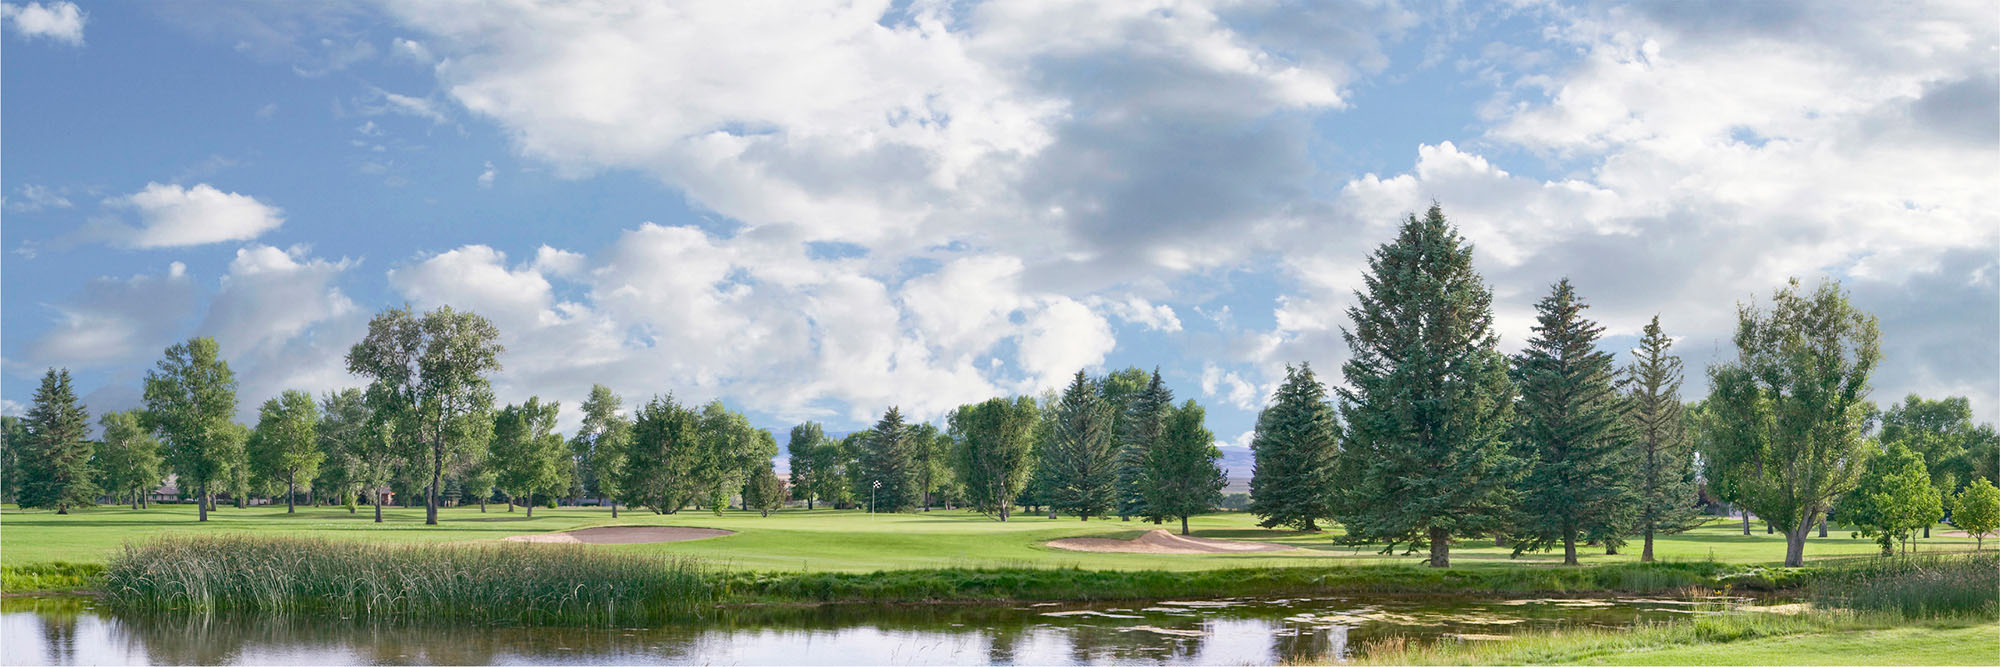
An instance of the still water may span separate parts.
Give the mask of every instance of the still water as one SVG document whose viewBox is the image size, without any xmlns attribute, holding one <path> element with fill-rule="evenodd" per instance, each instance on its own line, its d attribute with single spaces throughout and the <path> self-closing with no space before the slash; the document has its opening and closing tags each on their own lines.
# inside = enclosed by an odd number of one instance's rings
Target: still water
<svg viewBox="0 0 2000 667">
<path fill-rule="evenodd" d="M 0 600 L 0 664 L 676 664 L 739 665 L 1104 664 L 1236 665 L 1345 658 L 1364 651 L 1371 642 L 1393 637 L 1422 641 L 1502 641 L 1508 633 L 1562 626 L 1622 626 L 1727 611 L 1747 602 L 1739 598 L 1643 598 L 1488 600 L 1427 597 L 1344 597 L 1264 599 L 1199 599 L 1133 603 L 886 606 L 862 605 L 724 611 L 702 622 L 660 627 L 607 629 L 435 626 L 236 616 L 144 615 L 114 612 L 85 597 L 31 597 Z"/>
</svg>

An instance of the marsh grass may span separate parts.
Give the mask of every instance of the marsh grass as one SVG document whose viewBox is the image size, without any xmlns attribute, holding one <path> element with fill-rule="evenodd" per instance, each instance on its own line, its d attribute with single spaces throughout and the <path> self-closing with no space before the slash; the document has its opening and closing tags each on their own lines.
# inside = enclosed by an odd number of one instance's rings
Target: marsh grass
<svg viewBox="0 0 2000 667">
<path fill-rule="evenodd" d="M 165 538 L 129 545 L 112 559 L 103 577 L 102 591 L 114 605 L 142 610 L 215 611 L 328 615 L 364 620 L 413 619 L 456 622 L 564 625 L 610 625 L 697 614 L 712 605 L 716 592 L 705 570 L 691 560 L 591 548 L 585 545 L 478 544 L 467 545 L 423 544 L 393 545 L 311 539 L 206 536 Z"/>
<path fill-rule="evenodd" d="M 1367 665 L 1446 665 L 1567 664 L 1589 662 L 1630 653 L 1803 635 L 1890 629 L 1910 626 L 1910 621 L 1897 613 L 1842 610 L 1824 610 L 1795 614 L 1743 613 L 1703 616 L 1685 622 L 1657 623 L 1617 629 L 1579 628 L 1523 634 L 1497 642 L 1423 642 L 1394 637 L 1368 644 L 1353 663 Z M 1945 626 L 1977 624 L 1978 619 L 1934 619 Z"/>
<path fill-rule="evenodd" d="M 73 592 L 92 588 L 99 584 L 106 567 L 100 563 L 47 562 L 29 564 L 0 566 L 0 592 L 15 593 L 35 592 L 41 593 Z"/>
<path fill-rule="evenodd" d="M 1877 558 L 1848 562 L 1822 569 L 1807 587 L 1808 596 L 1818 604 L 1862 610 L 1886 610 L 1917 618 L 1968 614 L 2000 619 L 2000 554 L 1979 554 L 1968 556 L 1943 556 L 1923 555 Z"/>
</svg>

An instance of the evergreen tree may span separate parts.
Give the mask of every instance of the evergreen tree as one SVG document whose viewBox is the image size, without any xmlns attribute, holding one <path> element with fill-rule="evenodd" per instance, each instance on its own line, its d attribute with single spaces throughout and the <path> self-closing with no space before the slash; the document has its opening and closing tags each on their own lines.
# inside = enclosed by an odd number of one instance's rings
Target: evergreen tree
<svg viewBox="0 0 2000 667">
<path fill-rule="evenodd" d="M 161 485 L 165 475 L 161 446 L 144 427 L 142 413 L 138 410 L 106 413 L 99 418 L 103 441 L 97 446 L 97 470 L 100 476 L 100 488 L 116 497 L 121 494 L 128 498 L 133 509 L 140 509 L 145 503 L 148 494 Z"/>
<path fill-rule="evenodd" d="M 1192 515 L 1211 511 L 1222 499 L 1221 490 L 1227 485 L 1227 474 L 1219 466 L 1221 454 L 1214 442 L 1214 435 L 1204 427 L 1205 411 L 1191 398 L 1182 407 L 1169 409 L 1159 443 L 1148 450 L 1145 473 L 1147 506 L 1166 516 L 1179 518 L 1183 536 L 1189 533 L 1188 518 Z"/>
<path fill-rule="evenodd" d="M 1581 315 L 1586 305 L 1564 278 L 1537 305 L 1536 334 L 1514 361 L 1514 375 L 1521 394 L 1519 406 L 1523 440 L 1516 445 L 1528 467 L 1519 487 L 1519 516 L 1511 525 L 1515 554 L 1562 545 L 1565 565 L 1578 565 L 1577 541 L 1594 534 L 1616 537 L 1617 518 L 1632 506 L 1631 433 L 1626 425 L 1626 402 L 1616 389 L 1613 356 L 1595 347 L 1603 327 Z"/>
<path fill-rule="evenodd" d="M 57 514 L 67 514 L 71 506 L 92 506 L 98 493 L 90 465 L 95 446 L 87 439 L 88 414 L 76 398 L 68 370 L 51 368 L 46 372 L 36 393 L 24 424 L 29 445 L 21 454 L 22 478 L 17 500 L 21 508 L 54 508 Z"/>
<path fill-rule="evenodd" d="M 308 392 L 287 390 L 261 405 L 259 423 L 249 443 L 249 459 L 253 469 L 264 480 L 283 483 L 286 487 L 287 513 L 294 513 L 298 482 L 302 479 L 309 482 L 318 475 L 318 467 L 325 457 L 320 447 L 316 431 L 319 415 L 318 409 Z"/>
<path fill-rule="evenodd" d="M 1018 397 L 1012 400 L 997 398 L 958 408 L 948 417 L 949 431 L 955 442 L 956 466 L 972 508 L 1006 522 L 1017 496 L 1026 485 L 1033 463 L 1034 441 L 1041 415 L 1032 398 Z"/>
<path fill-rule="evenodd" d="M 1332 484 L 1339 444 L 1339 426 L 1332 406 L 1327 401 L 1326 390 L 1306 363 L 1296 367 L 1286 366 L 1286 378 L 1274 395 L 1272 405 L 1259 414 L 1251 445 L 1254 460 L 1250 496 L 1250 511 L 1261 519 L 1258 524 L 1266 528 L 1285 526 L 1304 531 L 1319 531 L 1318 521 L 1331 517 Z"/>
<path fill-rule="evenodd" d="M 822 477 L 826 473 L 820 469 L 824 456 L 820 449 L 833 446 L 820 424 L 813 422 L 805 422 L 792 428 L 787 445 L 787 450 L 791 492 L 794 497 L 804 500 L 809 510 L 814 509 L 816 500 L 823 485 Z"/>
<path fill-rule="evenodd" d="M 15 502 L 20 482 L 21 454 L 29 445 L 22 419 L 16 416 L 0 416 L 0 502 Z"/>
<path fill-rule="evenodd" d="M 1145 476 L 1148 469 L 1149 452 L 1161 439 L 1168 413 L 1173 410 L 1173 395 L 1156 367 L 1144 387 L 1126 399 L 1118 434 L 1119 446 L 1117 458 L 1118 512 L 1121 517 L 1140 516 L 1158 523 L 1165 517 L 1164 513 L 1152 510 L 1147 502 L 1149 485 Z"/>
<path fill-rule="evenodd" d="M 572 470 L 571 452 L 555 429 L 559 414 L 559 402 L 541 402 L 538 397 L 530 397 L 524 404 L 503 407 L 494 415 L 489 458 L 494 475 L 494 484 L 510 497 L 509 511 L 513 510 L 512 498 L 524 498 L 527 516 L 531 517 L 538 493 L 551 498 L 568 487 L 568 476 Z"/>
<path fill-rule="evenodd" d="M 167 348 L 164 357 L 145 379 L 144 398 L 148 426 L 161 436 L 166 447 L 168 461 L 182 487 L 197 491 L 198 521 L 207 521 L 207 513 L 214 508 L 214 486 L 228 481 L 233 471 L 244 466 L 244 454 L 239 433 L 231 428 L 237 408 L 236 397 L 237 382 L 227 363 L 221 359 L 218 345 L 213 338 L 199 337 Z"/>
<path fill-rule="evenodd" d="M 1867 400 L 1868 378 L 1881 356 L 1877 319 L 1855 309 L 1835 282 L 1827 281 L 1810 294 L 1802 294 L 1797 280 L 1774 294 L 1772 309 L 1766 313 L 1748 305 L 1739 306 L 1739 326 L 1734 338 L 1739 359 L 1711 366 L 1707 426 L 1711 427 L 1710 467 L 1733 484 L 1739 504 L 1784 531 L 1787 537 L 1786 567 L 1802 566 L 1806 536 L 1833 499 L 1854 488 L 1869 449 L 1862 436 L 1871 407 Z"/>
<path fill-rule="evenodd" d="M 624 465 L 618 476 L 618 488 L 629 505 L 646 507 L 662 515 L 675 513 L 706 491 L 704 479 L 697 475 L 697 468 L 702 463 L 700 423 L 701 415 L 667 397 L 656 397 L 637 411 L 626 445 Z"/>
<path fill-rule="evenodd" d="M 1354 540 L 1430 547 L 1429 565 L 1448 568 L 1450 538 L 1486 534 L 1502 525 L 1512 502 L 1510 490 L 1521 464 L 1509 455 L 1505 434 L 1512 420 L 1512 390 L 1492 326 L 1491 293 L 1472 266 L 1472 247 L 1464 243 L 1435 204 L 1422 219 L 1410 215 L 1394 240 L 1372 254 L 1357 305 L 1348 310 L 1355 327 L 1342 333 L 1352 355 L 1343 367 L 1347 386 L 1338 390 L 1346 429 L 1334 514 Z"/>
<path fill-rule="evenodd" d="M 1138 478 L 1144 471 L 1144 451 L 1126 451 L 1126 433 L 1135 426 L 1128 423 L 1132 410 L 1150 388 L 1149 374 L 1136 367 L 1129 367 L 1108 374 L 1095 383 L 1111 418 L 1110 436 L 1117 476 L 1115 492 L 1116 498 L 1113 511 L 1124 521 L 1135 515 L 1143 516 L 1143 491 L 1138 485 Z M 1173 407 L 1169 399 L 1166 408 Z"/>
<path fill-rule="evenodd" d="M 1070 512 L 1086 522 L 1092 516 L 1102 516 L 1116 509 L 1116 473 L 1112 415 L 1096 384 L 1079 370 L 1052 412 L 1050 458 L 1046 461 L 1051 467 L 1052 503 L 1058 510 Z"/>
<path fill-rule="evenodd" d="M 1654 536 L 1679 533 L 1698 526 L 1703 521 L 1697 499 L 1699 491 L 1694 448 L 1686 430 L 1689 419 L 1680 401 L 1679 390 L 1683 378 L 1681 359 L 1669 352 L 1673 341 L 1663 333 L 1656 315 L 1643 330 L 1642 338 L 1627 372 L 1630 427 L 1633 433 L 1633 489 L 1637 497 L 1632 514 L 1635 529 L 1643 536 L 1642 562 L 1654 561 Z"/>
<path fill-rule="evenodd" d="M 1952 500 L 1952 523 L 1976 539 L 1976 550 L 1983 550 L 1983 538 L 2000 529 L 2000 489 L 1984 477 L 1975 479 Z"/>
<path fill-rule="evenodd" d="M 915 445 L 911 427 L 905 423 L 898 407 L 890 407 L 869 433 L 860 450 L 859 473 L 853 479 L 856 499 L 868 498 L 873 512 L 897 512 L 914 507 L 919 499 L 919 478 L 913 450 Z"/>
</svg>

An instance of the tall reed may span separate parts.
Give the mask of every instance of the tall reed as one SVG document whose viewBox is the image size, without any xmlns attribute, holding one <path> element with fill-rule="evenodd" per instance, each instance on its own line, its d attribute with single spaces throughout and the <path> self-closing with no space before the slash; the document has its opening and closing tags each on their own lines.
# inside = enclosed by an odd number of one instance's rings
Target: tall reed
<svg viewBox="0 0 2000 667">
<path fill-rule="evenodd" d="M 1818 604 L 1865 610 L 1889 610 L 1913 617 L 1926 617 L 1966 614 L 2000 617 L 2000 554 L 1977 554 L 1968 556 L 1924 555 L 1874 558 L 1831 566 L 1816 574 L 1808 588 L 1809 596 Z"/>
<path fill-rule="evenodd" d="M 143 609 L 333 614 L 348 618 L 532 624 L 591 625 L 642 622 L 695 613 L 712 606 L 716 596 L 707 571 L 693 561 L 575 545 L 486 544 L 474 545 L 389 545 L 313 539 L 201 536 L 164 538 L 126 546 L 107 567 L 102 590 L 114 604 Z"/>
</svg>

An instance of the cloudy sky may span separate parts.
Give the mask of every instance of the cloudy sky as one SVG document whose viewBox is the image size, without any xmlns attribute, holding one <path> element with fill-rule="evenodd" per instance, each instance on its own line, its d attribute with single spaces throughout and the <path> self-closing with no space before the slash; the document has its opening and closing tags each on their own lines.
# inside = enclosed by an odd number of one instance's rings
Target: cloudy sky
<svg viewBox="0 0 2000 667">
<path fill-rule="evenodd" d="M 961 402 L 1055 387 L 1078 368 L 1160 367 L 1179 396 L 1201 399 L 1223 444 L 1239 447 L 1285 363 L 1310 362 L 1331 378 L 1346 354 L 1339 337 L 1366 254 L 1405 216 L 1437 200 L 1477 247 L 1510 351 L 1526 340 L 1533 301 L 1557 278 L 1571 277 L 1621 355 L 1655 313 L 1690 361 L 1690 398 L 1705 393 L 1701 368 L 1725 353 L 1737 303 L 1764 297 L 1790 277 L 1838 279 L 1882 324 L 1886 357 L 1873 394 L 1884 405 L 1908 393 L 1970 396 L 1982 420 L 2000 413 L 2000 14 L 1991 2 L 1870 2 L 1585 4 L 1192 2 L 747 2 L 95 3 L 4 4 L 0 155 L 4 409 L 18 413 L 46 367 L 72 368 L 94 411 L 136 405 L 141 377 L 169 343 L 214 335 L 241 379 L 244 411 L 281 390 L 352 386 L 340 359 L 376 310 L 403 303 L 471 309 L 497 322 L 508 350 L 495 386 L 503 401 L 538 395 L 572 406 L 597 382 L 636 400 L 655 393 L 724 401 L 778 432 L 805 418 L 856 429 L 891 404 L 932 421 Z"/>
</svg>

